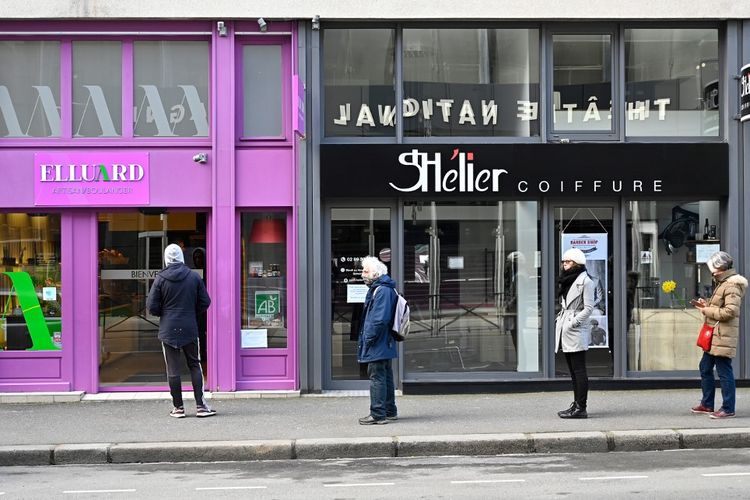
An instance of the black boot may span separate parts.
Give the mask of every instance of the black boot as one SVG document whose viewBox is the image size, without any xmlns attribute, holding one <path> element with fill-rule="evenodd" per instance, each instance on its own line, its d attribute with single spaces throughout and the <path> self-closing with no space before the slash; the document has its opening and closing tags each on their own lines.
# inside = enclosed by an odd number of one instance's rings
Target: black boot
<svg viewBox="0 0 750 500">
<path fill-rule="evenodd" d="M 576 403 L 574 402 L 572 403 L 571 403 L 570 407 L 565 410 L 558 411 L 557 414 L 560 418 L 568 418 L 572 412 L 576 409 Z"/>
<path fill-rule="evenodd" d="M 588 417 L 586 407 L 581 406 L 575 403 L 575 408 L 569 413 L 564 415 L 560 415 L 561 418 L 584 419 Z"/>
</svg>

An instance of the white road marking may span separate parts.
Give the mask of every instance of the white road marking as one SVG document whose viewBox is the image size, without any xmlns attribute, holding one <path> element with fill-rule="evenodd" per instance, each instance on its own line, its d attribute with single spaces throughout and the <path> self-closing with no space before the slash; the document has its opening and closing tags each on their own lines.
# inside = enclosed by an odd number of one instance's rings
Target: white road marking
<svg viewBox="0 0 750 500">
<path fill-rule="evenodd" d="M 463 480 L 451 481 L 451 484 L 467 484 L 488 483 L 506 483 L 521 482 L 525 482 L 525 479 L 500 479 L 496 480 Z"/>
<path fill-rule="evenodd" d="M 701 474 L 701 476 L 708 477 L 712 477 L 733 476 L 750 476 L 750 472 L 739 472 L 737 473 L 709 473 Z"/>
<path fill-rule="evenodd" d="M 135 492 L 137 489 L 114 489 L 112 490 L 71 490 L 63 491 L 64 494 L 78 494 L 99 493 L 114 493 Z"/>
<path fill-rule="evenodd" d="M 196 491 L 219 490 L 235 490 L 258 489 L 266 489 L 268 486 L 228 486 L 224 487 L 195 487 Z"/>
<path fill-rule="evenodd" d="M 392 486 L 396 483 L 388 483 L 359 483 L 337 484 L 324 484 L 323 487 L 357 487 L 378 486 Z"/>
<path fill-rule="evenodd" d="M 607 480 L 630 479 L 644 479 L 649 477 L 645 475 L 632 475 L 630 476 L 617 476 L 595 477 L 583 477 L 578 480 L 584 481 Z"/>
</svg>

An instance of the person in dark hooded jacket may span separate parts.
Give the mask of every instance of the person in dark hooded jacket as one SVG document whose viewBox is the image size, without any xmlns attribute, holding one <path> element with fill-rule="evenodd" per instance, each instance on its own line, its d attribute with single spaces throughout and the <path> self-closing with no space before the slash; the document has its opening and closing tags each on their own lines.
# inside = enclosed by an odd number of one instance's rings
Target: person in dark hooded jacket
<svg viewBox="0 0 750 500">
<path fill-rule="evenodd" d="M 160 317 L 158 337 L 162 344 L 166 364 L 168 381 L 174 407 L 170 415 L 176 418 L 182 418 L 186 416 L 183 402 L 180 371 L 181 354 L 184 354 L 191 376 L 191 380 L 197 407 L 196 417 L 207 417 L 215 415 L 215 411 L 208 406 L 204 398 L 203 387 L 203 375 L 201 366 L 198 325 L 196 317 L 207 310 L 211 302 L 202 279 L 184 264 L 184 256 L 179 245 L 171 244 L 165 248 L 164 257 L 166 268 L 158 274 L 150 290 L 147 301 L 147 307 L 151 315 Z"/>
<path fill-rule="evenodd" d="M 397 299 L 394 281 L 387 275 L 387 266 L 374 256 L 367 256 L 362 261 L 362 276 L 369 289 L 366 295 L 358 342 L 358 363 L 367 363 L 367 370 L 370 381 L 370 414 L 359 419 L 361 425 L 384 424 L 398 419 L 395 401 L 395 389 L 392 368 L 392 359 L 398 356 L 396 341 L 391 334 Z"/>
</svg>

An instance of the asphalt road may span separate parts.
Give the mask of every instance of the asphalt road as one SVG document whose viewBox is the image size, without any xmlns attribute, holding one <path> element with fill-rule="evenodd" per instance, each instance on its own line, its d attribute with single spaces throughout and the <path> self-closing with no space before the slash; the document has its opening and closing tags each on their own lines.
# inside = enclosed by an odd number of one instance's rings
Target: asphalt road
<svg viewBox="0 0 750 500">
<path fill-rule="evenodd" d="M 194 464 L 173 464 L 30 467 L 3 467 L 0 494 L 3 498 L 205 498 L 271 498 L 275 499 L 310 498 L 402 498 L 406 499 L 471 498 L 554 498 L 568 497 L 598 499 L 641 498 L 676 499 L 711 498 L 734 499 L 747 498 L 750 490 L 750 449 L 721 449 L 717 450 L 688 450 L 635 453 L 520 455 L 511 456 L 277 461 Z"/>
</svg>

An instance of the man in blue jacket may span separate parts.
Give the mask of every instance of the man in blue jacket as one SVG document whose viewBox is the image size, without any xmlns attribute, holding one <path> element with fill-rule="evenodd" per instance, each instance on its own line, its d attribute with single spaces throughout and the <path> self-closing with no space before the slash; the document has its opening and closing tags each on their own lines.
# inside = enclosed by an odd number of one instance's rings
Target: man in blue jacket
<svg viewBox="0 0 750 500">
<path fill-rule="evenodd" d="M 180 372 L 181 353 L 184 354 L 190 373 L 197 408 L 196 417 L 209 417 L 215 415 L 215 411 L 208 406 L 204 399 L 203 382 L 198 335 L 197 315 L 206 311 L 211 302 L 202 279 L 184 264 L 184 257 L 181 248 L 175 244 L 170 244 L 165 248 L 164 257 L 166 268 L 158 274 L 148 295 L 147 306 L 150 313 L 160 317 L 158 337 L 162 344 L 167 370 L 168 381 L 174 407 L 170 414 L 174 418 L 182 418 L 186 416 L 183 402 Z"/>
<path fill-rule="evenodd" d="M 398 419 L 395 401 L 395 389 L 392 368 L 392 359 L 397 358 L 397 343 L 391 333 L 397 299 L 394 282 L 387 274 L 387 268 L 377 257 L 367 256 L 362 261 L 362 276 L 369 289 L 366 296 L 358 341 L 358 363 L 367 363 L 367 369 L 370 382 L 370 414 L 358 420 L 361 425 L 384 424 Z"/>
</svg>

